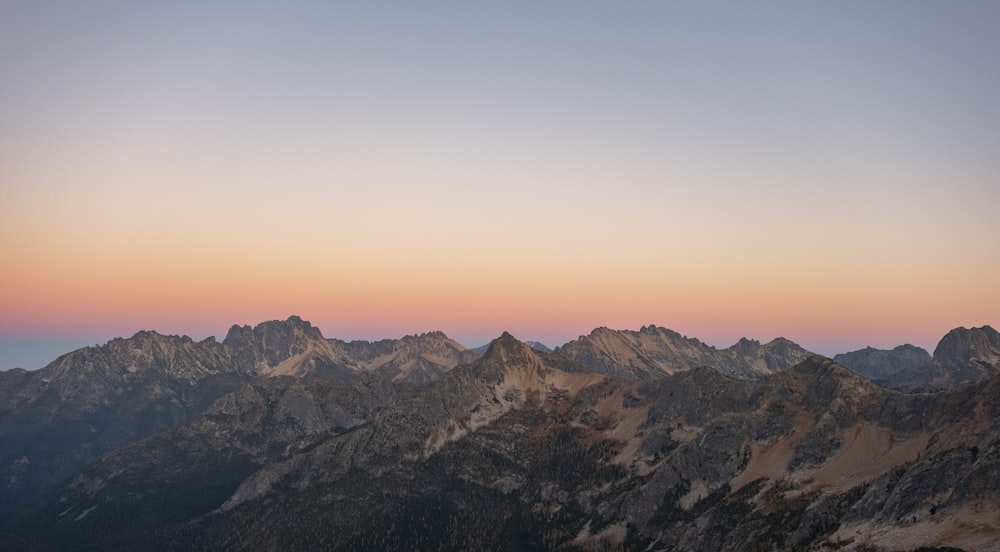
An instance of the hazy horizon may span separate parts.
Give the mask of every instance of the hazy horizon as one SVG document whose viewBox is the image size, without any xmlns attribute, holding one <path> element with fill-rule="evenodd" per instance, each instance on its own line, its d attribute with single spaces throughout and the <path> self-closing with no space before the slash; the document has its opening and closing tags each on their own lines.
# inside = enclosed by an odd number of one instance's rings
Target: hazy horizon
<svg viewBox="0 0 1000 552">
<path fill-rule="evenodd" d="M 353 6 L 316 4 L 83 2 L 4 2 L 0 12 L 0 251 L 0 370 L 63 344 L 130 336 L 140 329 L 220 339 L 231 324 L 252 324 L 297 314 L 331 337 L 376 339 L 438 330 L 471 347 L 509 331 L 519 338 L 557 345 L 600 326 L 629 330 L 653 323 L 724 348 L 743 336 L 765 341 L 781 335 L 821 354 L 912 343 L 930 350 L 949 329 L 1000 323 L 1000 216 L 1000 155 L 1000 4 L 990 2 L 766 3 L 755 4 L 546 2 L 497 4 L 371 2 Z"/>
</svg>

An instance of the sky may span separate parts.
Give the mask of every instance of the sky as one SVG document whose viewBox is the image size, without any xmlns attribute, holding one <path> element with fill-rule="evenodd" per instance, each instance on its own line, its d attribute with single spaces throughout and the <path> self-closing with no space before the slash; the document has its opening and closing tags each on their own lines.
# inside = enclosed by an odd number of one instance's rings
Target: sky
<svg viewBox="0 0 1000 552">
<path fill-rule="evenodd" d="M 911 343 L 930 349 L 950 328 L 1000 324 L 1000 4 L 993 2 L 402 2 L 153 2 L 14 0 L 0 5 L 0 368 L 40 368 L 62 352 L 148 329 L 193 337 L 224 336 L 229 327 L 300 315 L 332 338 L 377 340 L 439 329 L 470 347 L 507 332 L 556 346 L 600 326 L 629 330 L 654 323 L 724 348 L 744 336 L 766 341 L 781 335 L 822 354 Z"/>
</svg>

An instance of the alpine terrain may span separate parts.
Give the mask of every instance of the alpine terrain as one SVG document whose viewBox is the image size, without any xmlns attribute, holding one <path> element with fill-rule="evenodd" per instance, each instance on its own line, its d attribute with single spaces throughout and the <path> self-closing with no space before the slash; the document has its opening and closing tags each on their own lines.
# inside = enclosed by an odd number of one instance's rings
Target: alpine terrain
<svg viewBox="0 0 1000 552">
<path fill-rule="evenodd" d="M 933 356 L 934 374 L 956 384 L 935 392 L 906 393 L 878 385 L 846 367 L 780 339 L 767 344 L 744 340 L 722 351 L 653 325 L 636 332 L 600 329 L 547 353 L 504 333 L 481 353 L 471 352 L 438 332 L 372 343 L 329 340 L 307 322 L 295 318 L 232 329 L 222 344 L 145 333 L 65 355 L 41 371 L 0 373 L 4 508 L 0 518 L 0 547 L 4 550 L 801 550 L 1000 550 L 1000 378 L 988 331 L 958 329 L 948 334 Z M 897 373 L 912 370 L 868 351 L 868 355 Z M 970 365 L 980 368 L 975 385 L 962 385 Z"/>
</svg>

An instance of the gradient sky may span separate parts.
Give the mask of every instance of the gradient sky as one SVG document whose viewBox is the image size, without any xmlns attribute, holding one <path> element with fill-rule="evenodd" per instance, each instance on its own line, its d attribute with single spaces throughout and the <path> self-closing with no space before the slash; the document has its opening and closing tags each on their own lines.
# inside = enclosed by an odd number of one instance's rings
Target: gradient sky
<svg viewBox="0 0 1000 552">
<path fill-rule="evenodd" d="M 600 326 L 633 330 L 652 322 L 724 347 L 744 335 L 766 341 L 780 334 L 822 354 L 910 342 L 930 349 L 950 328 L 1000 322 L 1000 2 L 506 2 L 499 3 L 433 2 L 147 2 L 12 0 L 0 4 L 0 368 L 38 368 L 68 349 L 148 329 L 200 337 L 224 335 L 228 327 L 298 314 L 334 338 L 383 338 L 438 329 L 473 347 L 505 331 L 556 345 Z"/>
</svg>

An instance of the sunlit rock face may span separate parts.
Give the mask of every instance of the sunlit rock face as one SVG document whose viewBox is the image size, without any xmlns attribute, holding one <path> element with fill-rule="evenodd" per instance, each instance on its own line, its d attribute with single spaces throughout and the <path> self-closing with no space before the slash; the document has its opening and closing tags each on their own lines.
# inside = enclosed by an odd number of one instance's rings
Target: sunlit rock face
<svg viewBox="0 0 1000 552">
<path fill-rule="evenodd" d="M 671 330 L 654 326 L 645 326 L 638 331 L 599 329 L 557 348 L 557 352 L 573 359 L 591 370 L 623 379 L 652 379 L 706 365 L 729 376 L 745 379 L 756 377 L 785 369 L 806 359 L 812 354 L 787 339 L 779 338 L 765 344 L 744 338 L 729 348 L 720 350 L 705 344 L 697 339 L 685 337 Z"/>
</svg>

